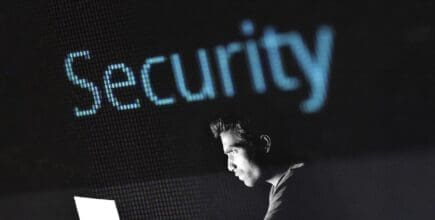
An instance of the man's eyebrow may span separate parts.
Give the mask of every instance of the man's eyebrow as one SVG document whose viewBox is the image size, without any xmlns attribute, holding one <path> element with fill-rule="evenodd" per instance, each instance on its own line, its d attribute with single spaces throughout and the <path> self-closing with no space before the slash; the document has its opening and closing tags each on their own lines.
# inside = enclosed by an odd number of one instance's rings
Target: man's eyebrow
<svg viewBox="0 0 435 220">
<path fill-rule="evenodd" d="M 243 140 L 239 140 L 239 141 L 232 143 L 234 144 L 232 144 L 228 146 L 237 147 L 242 147 L 246 145 L 247 143 L 248 145 L 247 141 Z"/>
<path fill-rule="evenodd" d="M 247 143 L 243 141 L 239 141 L 241 142 L 232 143 L 234 144 L 229 145 L 229 147 L 234 148 L 241 148 L 245 146 L 246 146 Z"/>
<path fill-rule="evenodd" d="M 227 146 L 229 147 L 225 149 L 227 150 L 224 150 L 224 154 L 227 154 L 233 150 L 233 148 L 235 148 L 239 147 L 237 143 L 235 144 Z"/>
<path fill-rule="evenodd" d="M 232 150 L 234 149 L 232 148 L 241 148 L 245 146 L 246 142 L 244 141 L 241 141 L 234 143 L 230 145 L 229 144 L 226 150 L 224 150 L 224 154 L 226 154 L 230 152 Z"/>
<path fill-rule="evenodd" d="M 227 154 L 232 150 L 228 148 L 225 150 L 224 149 L 224 154 Z"/>
</svg>

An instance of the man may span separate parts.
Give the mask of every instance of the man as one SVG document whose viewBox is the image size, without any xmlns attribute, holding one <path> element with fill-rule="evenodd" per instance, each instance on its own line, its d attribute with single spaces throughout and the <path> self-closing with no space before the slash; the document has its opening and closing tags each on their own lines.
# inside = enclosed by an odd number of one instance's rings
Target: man
<svg viewBox="0 0 435 220">
<path fill-rule="evenodd" d="M 220 118 L 210 123 L 210 128 L 215 138 L 220 139 L 223 149 L 224 154 L 227 155 L 227 167 L 229 171 L 234 173 L 234 175 L 248 187 L 252 187 L 263 181 L 271 184 L 269 199 L 269 205 L 264 219 L 287 219 L 291 216 L 290 209 L 290 198 L 292 193 L 289 185 L 296 169 L 302 167 L 304 163 L 291 163 L 284 166 L 273 167 L 269 166 L 272 162 L 270 156 L 272 145 L 271 137 L 267 134 L 260 132 L 260 129 L 253 126 L 251 122 L 243 119 L 226 117 L 228 118 Z"/>
</svg>

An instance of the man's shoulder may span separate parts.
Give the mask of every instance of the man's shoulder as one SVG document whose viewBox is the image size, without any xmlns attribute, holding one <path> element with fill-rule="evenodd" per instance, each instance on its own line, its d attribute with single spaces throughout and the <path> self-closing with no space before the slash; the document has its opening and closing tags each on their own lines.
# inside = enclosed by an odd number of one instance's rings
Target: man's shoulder
<svg viewBox="0 0 435 220">
<path fill-rule="evenodd" d="M 298 219 L 298 215 L 302 219 L 313 219 L 330 216 L 332 210 L 336 209 L 332 206 L 337 204 L 333 188 L 334 186 L 332 176 L 328 175 L 328 165 L 320 162 L 304 162 L 304 165 L 298 168 L 292 170 L 291 176 L 283 181 L 275 190 L 270 199 L 269 209 L 271 209 L 271 214 L 265 215 L 274 217 L 268 219 L 287 219 L 290 217 Z"/>
</svg>

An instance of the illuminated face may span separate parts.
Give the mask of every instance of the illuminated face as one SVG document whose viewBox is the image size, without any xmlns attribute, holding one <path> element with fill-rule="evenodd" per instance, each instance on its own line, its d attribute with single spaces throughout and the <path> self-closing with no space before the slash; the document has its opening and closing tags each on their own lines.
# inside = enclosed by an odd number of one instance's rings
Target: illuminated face
<svg viewBox="0 0 435 220">
<path fill-rule="evenodd" d="M 239 180 L 243 181 L 246 186 L 251 187 L 255 185 L 261 178 L 261 169 L 257 162 L 254 159 L 256 153 L 253 146 L 247 147 L 247 141 L 235 133 L 231 130 L 220 133 L 220 137 L 222 142 L 224 154 L 226 154 L 228 158 L 227 164 L 229 172 L 234 172 L 235 176 L 239 178 Z"/>
</svg>

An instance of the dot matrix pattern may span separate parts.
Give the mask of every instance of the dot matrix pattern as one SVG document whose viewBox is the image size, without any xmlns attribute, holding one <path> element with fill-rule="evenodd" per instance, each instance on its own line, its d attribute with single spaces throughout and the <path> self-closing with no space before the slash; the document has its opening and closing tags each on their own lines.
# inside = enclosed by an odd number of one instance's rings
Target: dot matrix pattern
<svg viewBox="0 0 435 220">
<path fill-rule="evenodd" d="M 130 103 L 118 103 L 111 89 L 132 85 L 131 80 L 132 72 L 144 79 L 140 89 L 144 89 L 148 98 L 157 104 L 164 105 L 174 101 L 176 97 L 158 96 L 154 91 L 168 85 L 163 81 L 150 83 L 153 74 L 160 74 L 150 70 L 166 60 L 164 56 L 155 57 L 145 61 L 144 65 L 136 69 L 112 59 L 122 57 L 126 60 L 136 57 L 144 57 L 141 51 L 136 50 L 124 40 L 129 34 L 126 26 L 129 10 L 122 11 L 119 2 L 113 2 L 101 5 L 84 1 L 80 1 L 71 5 L 71 3 L 58 4 L 54 6 L 58 12 L 54 17 L 61 18 L 54 29 L 66 31 L 58 34 L 62 40 L 59 44 L 65 51 L 81 51 L 85 48 L 92 51 L 90 65 L 83 66 L 81 74 L 95 78 L 100 85 L 105 85 L 111 101 L 104 100 L 101 105 L 110 110 L 98 112 L 98 117 L 76 119 L 75 124 L 79 138 L 86 144 L 90 159 L 89 183 L 95 197 L 99 198 L 114 199 L 117 203 L 122 219 L 226 219 L 249 218 L 263 216 L 264 204 L 257 203 L 252 194 L 240 194 L 243 190 L 233 187 L 239 183 L 225 175 L 185 175 L 186 171 L 200 169 L 194 158 L 197 154 L 189 155 L 197 146 L 189 146 L 181 141 L 185 131 L 183 127 L 192 125 L 180 125 L 183 121 L 173 121 L 189 114 L 179 114 L 176 109 L 157 108 L 147 104 L 136 110 L 138 102 Z M 229 65 L 229 56 L 242 51 L 241 43 L 234 42 L 225 47 L 219 45 L 216 49 L 218 67 L 222 67 L 224 95 L 233 96 L 235 92 L 233 87 Z M 209 85 L 211 80 L 208 76 L 209 68 L 205 51 L 198 50 L 199 67 L 203 70 L 204 85 Z M 184 94 L 192 102 L 214 95 L 210 87 L 205 86 L 200 94 L 185 90 Z M 125 74 L 124 82 L 110 82 L 111 75 L 116 69 Z M 178 80 L 188 84 L 188 78 L 181 78 L 183 70 L 181 66 L 175 66 Z M 236 217 L 230 211 L 235 204 L 242 208 Z M 127 114 L 114 114 L 116 108 L 132 111 Z M 78 101 L 88 94 L 73 94 Z M 256 82 L 258 92 L 263 90 L 263 84 Z M 121 99 L 124 95 L 121 91 L 115 96 Z M 88 53 L 80 52 L 80 56 L 87 58 Z M 70 78 L 81 85 L 87 86 L 76 79 Z M 138 101 L 128 96 L 126 100 Z M 178 57 L 172 56 L 172 60 L 176 61 Z M 189 67 L 189 72 L 195 69 Z"/>
<path fill-rule="evenodd" d="M 187 147 L 178 144 L 178 138 L 174 137 L 174 133 L 165 133 L 168 128 L 174 124 L 168 114 L 175 114 L 169 110 L 155 108 L 146 110 L 146 118 L 141 112 L 124 115 L 99 112 L 98 117 L 82 120 L 78 119 L 73 127 L 87 134 L 78 136 L 85 143 L 90 155 L 91 163 L 91 168 L 89 180 L 92 186 L 94 196 L 98 198 L 115 199 L 122 219 L 220 219 L 224 216 L 231 217 L 231 213 L 223 213 L 218 211 L 226 209 L 218 207 L 228 201 L 221 201 L 216 195 L 229 195 L 223 198 L 231 198 L 227 190 L 228 182 L 223 181 L 211 176 L 175 177 L 174 173 L 182 173 L 197 166 L 194 162 L 183 164 L 177 163 L 180 159 L 177 148 Z M 104 103 L 100 105 L 114 105 L 126 110 L 135 108 L 137 102 L 124 106 L 116 100 L 111 89 L 130 85 L 131 74 L 130 67 L 115 62 L 107 67 L 98 65 L 86 66 L 83 74 L 94 74 L 99 71 L 104 74 L 105 92 L 110 96 L 111 103 Z M 89 21 L 95 6 L 84 2 L 80 2 L 72 6 L 77 11 L 82 11 L 79 22 L 86 26 L 93 26 L 99 35 L 90 36 L 84 31 L 71 28 L 77 21 L 67 21 L 64 28 L 70 28 L 75 34 L 71 41 L 82 42 L 87 42 L 98 45 L 101 41 L 99 36 L 111 30 L 96 23 L 84 24 Z M 150 85 L 148 77 L 153 74 L 151 70 L 151 64 L 156 64 L 165 61 L 164 57 L 156 57 L 145 62 L 140 72 L 140 77 L 145 78 L 143 86 L 148 96 L 157 104 L 166 104 L 169 99 L 157 97 Z M 86 58 L 91 57 L 94 63 L 105 63 L 100 51 L 109 51 L 111 48 L 101 48 L 95 52 L 99 56 L 90 54 L 88 50 L 72 54 Z M 209 67 L 205 59 L 209 59 L 201 49 L 198 54 L 206 85 L 210 84 L 210 79 L 208 75 Z M 125 82 L 117 84 L 110 82 L 110 77 L 115 70 L 121 70 L 126 76 Z M 114 12 L 109 5 L 105 5 L 104 13 L 99 15 L 101 20 L 113 16 Z M 129 45 L 121 45 L 118 49 L 120 54 L 129 50 Z M 205 94 L 213 97 L 213 92 L 210 87 L 204 87 Z M 152 85 L 157 88 L 165 86 L 165 82 L 157 82 Z M 191 101 L 197 100 L 201 97 L 192 93 Z M 116 42 L 119 36 L 115 34 L 109 41 Z M 75 42 L 59 42 L 67 47 Z M 79 101 L 82 99 L 80 94 L 74 94 Z M 118 24 L 111 24 L 122 26 L 124 22 L 117 20 Z M 68 14 L 61 17 L 71 18 Z M 70 78 L 76 82 L 80 79 Z M 182 73 L 181 66 L 177 68 Z M 122 94 L 116 96 L 121 98 Z M 166 139 L 166 143 L 161 142 Z"/>
<path fill-rule="evenodd" d="M 69 80 L 73 82 L 74 85 L 77 85 L 81 88 L 87 89 L 87 90 L 91 91 L 94 99 L 94 103 L 92 105 L 91 109 L 85 110 L 81 110 L 77 107 L 74 108 L 74 114 L 78 117 L 86 116 L 96 114 L 97 110 L 101 107 L 101 95 L 99 91 L 95 85 L 91 82 L 88 81 L 84 79 L 80 79 L 76 74 L 75 76 L 72 66 L 73 62 L 75 58 L 81 57 L 88 60 L 91 58 L 90 55 L 89 51 L 81 51 L 77 52 L 68 54 L 67 58 L 65 58 L 65 67 L 67 74 Z"/>
<path fill-rule="evenodd" d="M 95 191 L 97 196 L 109 199 L 113 199 L 117 202 L 117 206 L 121 219 L 257 219 L 265 213 L 267 205 L 265 201 L 267 201 L 265 190 L 241 190 L 244 186 L 234 184 L 235 180 L 233 176 L 220 173 L 200 176 L 175 178 L 144 182 L 138 182 L 131 184 L 119 186 L 113 186 L 105 188 L 99 188 Z M 264 200 L 258 200 L 261 196 Z"/>
<path fill-rule="evenodd" d="M 121 63 L 122 64 L 113 64 L 108 66 L 106 71 L 105 72 L 104 77 L 104 81 L 106 92 L 109 98 L 109 100 L 116 109 L 120 110 L 120 111 L 139 108 L 141 106 L 140 103 L 139 99 L 135 99 L 133 103 L 127 104 L 122 104 L 115 96 L 113 92 L 113 89 L 127 87 L 136 85 L 136 81 L 134 78 L 133 72 L 132 72 L 131 68 L 127 67 L 125 64 Z M 112 82 L 111 80 L 112 74 L 115 70 L 119 70 L 126 74 L 127 79 L 126 81 L 118 82 Z"/>
<path fill-rule="evenodd" d="M 185 74 L 181 63 L 179 54 L 176 53 L 171 55 L 170 58 L 173 70 L 177 84 L 177 86 L 183 97 L 189 102 L 201 101 L 207 98 L 213 99 L 215 96 L 215 92 L 212 77 L 210 71 L 210 67 L 209 67 L 207 54 L 205 49 L 198 49 L 197 54 L 198 58 L 198 62 L 202 73 L 203 84 L 200 92 L 196 93 L 192 93 L 186 86 Z"/>
<path fill-rule="evenodd" d="M 242 193 L 247 191 L 234 189 L 235 181 L 231 175 L 208 175 L 172 177 L 174 173 L 194 168 L 195 163 L 189 164 L 177 163 L 182 155 L 177 155 L 176 147 L 181 147 L 177 141 L 179 137 L 174 137 L 172 132 L 167 132 L 168 127 L 177 126 L 168 116 L 178 113 L 165 109 L 147 108 L 139 109 L 130 115 L 111 114 L 113 109 L 98 115 L 98 118 L 84 120 L 72 119 L 63 127 L 66 131 L 53 131 L 49 144 L 56 145 L 60 151 L 72 148 L 87 148 L 90 155 L 85 161 L 91 163 L 89 181 L 95 197 L 115 199 L 119 205 L 122 219 L 232 219 L 252 219 L 261 215 L 263 207 L 255 201 L 261 201 Z M 66 59 L 76 56 L 83 57 L 76 62 L 88 62 L 92 64 L 84 66 L 77 74 L 81 76 L 99 76 L 92 79 L 101 80 L 107 66 L 115 65 L 124 60 L 128 60 L 137 57 L 145 57 L 131 45 L 129 36 L 133 36 L 126 24 L 130 22 L 130 11 L 119 0 L 101 4 L 88 1 L 50 1 L 50 29 L 46 35 L 55 34 L 55 45 L 48 43 L 49 49 L 41 46 L 40 50 L 53 50 L 53 56 L 44 60 L 39 73 L 30 77 L 34 81 L 31 88 L 54 87 L 51 91 L 60 92 L 55 102 L 70 104 L 74 108 L 56 109 L 61 112 L 73 109 L 76 113 L 81 111 L 74 110 L 75 103 L 79 103 L 84 99 L 93 98 L 99 100 L 93 91 L 90 97 L 86 94 L 72 92 L 63 89 L 68 86 L 68 79 L 85 88 L 93 88 L 91 84 L 81 81 L 70 74 L 65 74 L 65 68 L 69 72 L 70 67 L 65 67 L 65 56 L 68 51 L 81 51 Z M 43 124 L 53 116 L 54 111 L 46 107 L 58 104 L 49 103 L 41 109 L 47 112 L 37 122 Z M 227 78 L 222 80 L 226 94 L 231 96 L 231 76 L 228 70 Z M 235 204 L 241 204 L 242 214 L 236 216 L 224 211 L 233 209 Z M 253 30 L 248 23 L 244 23 L 246 36 Z M 165 81 L 152 84 L 157 88 L 166 87 Z M 312 104 L 304 105 L 300 106 L 307 111 L 314 108 Z M 37 140 L 34 147 L 46 144 L 45 140 Z M 327 81 L 328 74 L 323 74 L 326 78 L 318 77 L 312 81 L 321 80 Z M 255 83 L 257 91 L 262 91 L 262 83 Z M 102 101 L 101 105 L 112 108 L 111 103 Z M 327 94 L 319 92 L 321 101 Z M 180 130 L 178 136 L 183 136 L 186 130 Z M 81 160 L 80 156 L 70 155 L 74 159 Z M 47 138 L 46 136 L 36 137 L 31 140 Z M 140 68 L 131 70 L 138 74 Z M 46 72 L 53 73 L 52 76 L 45 76 Z M 79 106 L 79 110 L 83 109 L 90 106 Z M 222 61 L 227 62 L 228 58 L 223 56 Z M 329 57 L 321 57 L 322 60 L 329 60 Z M 322 37 L 327 43 L 331 39 Z M 299 55 L 309 57 L 309 53 Z M 168 139 L 162 145 L 162 139 Z M 138 173 L 151 174 L 142 176 Z M 47 95 L 48 102 L 52 96 Z M 313 66 L 308 63 L 303 66 Z M 125 64 L 124 68 L 131 68 Z M 304 50 L 298 47 L 298 51 Z M 286 88 L 292 87 L 286 84 Z"/>
<path fill-rule="evenodd" d="M 162 63 L 166 61 L 166 58 L 163 56 L 156 56 L 158 57 L 147 58 L 142 68 L 141 73 L 143 84 L 144 90 L 145 88 L 145 93 L 150 100 L 157 105 L 169 105 L 175 103 L 175 99 L 173 96 L 162 98 L 161 98 L 155 93 L 151 84 L 150 74 L 151 72 L 151 66 L 157 64 Z"/>
</svg>

